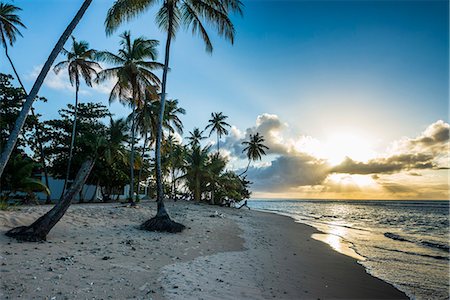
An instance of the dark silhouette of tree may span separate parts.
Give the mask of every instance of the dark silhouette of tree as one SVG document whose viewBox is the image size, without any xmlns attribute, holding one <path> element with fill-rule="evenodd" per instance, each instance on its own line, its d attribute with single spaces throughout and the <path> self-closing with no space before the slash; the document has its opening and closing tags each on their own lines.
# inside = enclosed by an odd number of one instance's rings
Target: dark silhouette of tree
<svg viewBox="0 0 450 300">
<path fill-rule="evenodd" d="M 255 133 L 257 134 L 250 134 L 249 141 L 245 141 L 241 144 L 245 146 L 245 147 L 242 152 L 245 152 L 247 157 L 249 161 L 247 166 L 244 172 L 239 175 L 240 176 L 241 176 L 247 172 L 250 165 L 251 161 L 261 160 L 262 156 L 262 155 L 266 155 L 265 150 L 266 150 L 270 149 L 262 143 L 266 140 L 264 140 L 263 136 L 259 135 L 259 133 Z"/>
<path fill-rule="evenodd" d="M 218 113 L 211 113 L 211 119 L 207 122 L 210 123 L 206 126 L 205 130 L 211 127 L 209 135 L 210 137 L 214 131 L 216 132 L 217 136 L 217 152 L 219 153 L 220 148 L 219 145 L 219 141 L 222 136 L 228 134 L 228 129 L 227 131 L 226 127 L 232 127 L 227 123 L 224 121 L 229 117 L 222 114 L 224 113 L 220 112 Z"/>
<path fill-rule="evenodd" d="M 201 139 L 202 140 L 206 138 L 207 137 L 202 135 L 203 133 L 199 128 L 195 127 L 192 132 L 189 132 L 190 136 L 188 137 L 187 138 L 189 142 L 188 144 L 193 147 L 198 146 L 200 146 Z"/>
</svg>

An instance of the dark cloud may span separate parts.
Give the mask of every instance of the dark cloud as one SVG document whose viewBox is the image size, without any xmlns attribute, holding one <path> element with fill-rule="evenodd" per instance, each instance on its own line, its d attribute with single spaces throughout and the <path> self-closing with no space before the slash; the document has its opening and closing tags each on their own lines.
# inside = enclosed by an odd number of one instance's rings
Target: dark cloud
<svg viewBox="0 0 450 300">
<path fill-rule="evenodd" d="M 325 180 L 329 173 L 329 167 L 325 162 L 305 154 L 299 154 L 290 156 L 283 155 L 275 159 L 270 166 L 259 168 L 250 168 L 248 172 L 248 178 L 254 182 L 254 188 L 259 191 L 285 191 L 289 188 L 293 188 L 301 186 L 318 185 L 322 183 Z"/>
<path fill-rule="evenodd" d="M 373 174 L 392 173 L 399 172 L 403 170 L 422 169 L 434 169 L 438 166 L 433 162 L 434 156 L 432 155 L 419 153 L 417 154 L 406 154 L 394 155 L 387 158 L 372 159 L 367 162 L 357 162 L 349 158 L 347 158 L 339 165 L 331 169 L 332 174 L 333 173 L 362 174 Z"/>
</svg>

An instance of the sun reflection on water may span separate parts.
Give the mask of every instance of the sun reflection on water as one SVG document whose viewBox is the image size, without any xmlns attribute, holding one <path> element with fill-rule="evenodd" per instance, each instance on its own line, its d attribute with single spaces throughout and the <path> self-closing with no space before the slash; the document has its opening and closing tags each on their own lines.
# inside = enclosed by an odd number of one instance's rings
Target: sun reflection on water
<svg viewBox="0 0 450 300">
<path fill-rule="evenodd" d="M 348 235 L 348 229 L 344 227 L 336 226 L 330 226 L 328 229 L 328 233 L 317 233 L 312 235 L 312 238 L 329 244 L 332 248 L 338 252 L 354 258 L 361 261 L 366 259 L 354 251 L 356 250 L 351 248 L 351 244 L 341 237 Z"/>
</svg>

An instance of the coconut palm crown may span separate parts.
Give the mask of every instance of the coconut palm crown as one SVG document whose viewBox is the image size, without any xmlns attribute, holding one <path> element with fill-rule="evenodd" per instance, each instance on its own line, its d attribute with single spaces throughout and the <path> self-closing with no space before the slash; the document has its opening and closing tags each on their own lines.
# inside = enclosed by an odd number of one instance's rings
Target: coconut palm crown
<svg viewBox="0 0 450 300">
<path fill-rule="evenodd" d="M 224 121 L 229 117 L 222 114 L 224 113 L 221 112 L 217 113 L 211 113 L 211 119 L 207 122 L 210 123 L 206 126 L 205 130 L 211 127 L 209 135 L 210 137 L 214 131 L 216 132 L 217 136 L 217 150 L 219 153 L 219 140 L 223 135 L 227 135 L 228 133 L 228 129 L 227 131 L 226 127 L 232 127 L 227 123 Z"/>
<path fill-rule="evenodd" d="M 199 146 L 201 141 L 202 140 L 206 138 L 206 136 L 203 136 L 203 131 L 200 131 L 200 129 L 196 127 L 195 127 L 192 132 L 189 132 L 190 136 L 186 138 L 189 140 L 189 145 L 193 146 L 191 147 Z"/>
<path fill-rule="evenodd" d="M 0 3 L 0 42 L 5 49 L 7 49 L 7 45 L 13 46 L 13 45 L 16 40 L 17 35 L 22 36 L 21 31 L 20 33 L 19 27 L 27 28 L 21 21 L 20 18 L 16 13 L 22 9 L 11 4 Z"/>
<path fill-rule="evenodd" d="M 241 151 L 245 152 L 247 157 L 249 161 L 247 166 L 244 172 L 239 175 L 244 175 L 247 171 L 251 162 L 252 161 L 261 160 L 262 156 L 262 155 L 266 155 L 265 150 L 266 150 L 270 149 L 265 145 L 263 143 L 265 140 L 262 135 L 261 136 L 258 132 L 255 134 L 250 134 L 249 141 L 245 141 L 241 143 L 246 147 Z"/>
</svg>

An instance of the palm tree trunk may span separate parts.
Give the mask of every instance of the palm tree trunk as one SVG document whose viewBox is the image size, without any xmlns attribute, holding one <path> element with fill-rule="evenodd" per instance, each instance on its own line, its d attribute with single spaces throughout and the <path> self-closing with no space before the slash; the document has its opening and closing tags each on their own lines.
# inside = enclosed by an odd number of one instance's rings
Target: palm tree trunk
<svg viewBox="0 0 450 300">
<path fill-rule="evenodd" d="M 173 24 L 173 10 L 171 10 L 171 14 L 169 11 L 169 25 L 167 38 L 166 42 L 165 53 L 165 59 L 162 79 L 160 111 L 159 114 L 157 131 L 155 152 L 156 160 L 156 168 L 157 198 L 157 216 L 164 216 L 168 215 L 163 202 L 164 197 L 163 190 L 162 174 L 161 165 L 161 151 L 162 133 L 162 129 L 164 118 L 164 112 L 166 96 L 167 75 L 169 66 L 170 49 L 171 41 L 171 32 Z"/>
<path fill-rule="evenodd" d="M 238 175 L 239 176 L 241 176 L 247 172 L 251 162 L 250 158 L 249 161 L 245 170 L 245 171 Z"/>
<path fill-rule="evenodd" d="M 167 37 L 165 49 L 165 60 L 164 64 L 161 88 L 161 99 L 158 126 L 157 131 L 155 152 L 156 164 L 157 203 L 157 215 L 143 223 L 140 228 L 146 230 L 152 231 L 177 232 L 181 232 L 186 226 L 171 220 L 167 211 L 165 208 L 163 200 L 164 199 L 161 166 L 161 151 L 162 129 L 164 117 L 164 112 L 166 93 L 167 76 L 169 64 L 170 48 L 173 28 L 174 10 L 173 3 L 166 3 L 164 4 L 168 6 L 168 24 Z"/>
<path fill-rule="evenodd" d="M 142 155 L 141 160 L 142 158 L 142 164 L 139 170 L 138 177 L 137 185 L 138 187 L 138 194 L 139 196 L 141 178 L 143 166 L 144 166 L 144 159 L 145 151 L 145 147 L 148 141 L 148 132 L 146 129 L 144 139 L 144 143 L 142 151 Z"/>
<path fill-rule="evenodd" d="M 44 65 L 29 94 L 28 95 L 20 113 L 15 123 L 14 129 L 11 133 L 0 159 L 0 177 L 2 175 L 6 165 L 17 142 L 20 133 L 25 123 L 25 121 L 37 94 L 46 76 L 57 56 L 63 47 L 65 43 L 84 14 L 89 6 L 92 2 L 92 0 L 85 0 L 76 15 L 65 30 L 56 44 Z"/>
<path fill-rule="evenodd" d="M 42 216 L 29 226 L 22 226 L 14 228 L 5 233 L 7 236 L 15 238 L 18 240 L 29 241 L 34 242 L 45 241 L 47 235 L 63 216 L 69 207 L 75 196 L 81 189 L 89 175 L 95 163 L 94 159 L 89 159 L 83 163 L 78 172 L 74 182 L 61 201 L 56 204 L 52 209 Z"/>
<path fill-rule="evenodd" d="M 35 124 L 36 137 L 40 153 L 40 160 L 43 167 L 46 187 L 47 186 L 49 189 L 48 172 L 45 160 L 45 156 L 44 154 L 42 141 L 38 124 Z M 27 92 L 13 63 L 8 53 L 8 48 L 6 42 L 5 44 L 5 53 L 10 63 L 14 73 L 21 87 L 27 96 Z M 46 204 L 50 204 L 51 202 L 50 194 L 47 194 L 46 199 Z M 37 120 L 34 109 L 35 108 L 31 107 L 32 116 Z"/>
<path fill-rule="evenodd" d="M 219 134 L 217 134 L 217 149 L 218 155 L 220 150 L 219 145 Z"/>
<path fill-rule="evenodd" d="M 75 141 L 76 133 L 77 116 L 78 108 L 78 97 L 79 87 L 79 83 L 77 80 L 76 85 L 75 101 L 74 114 L 74 120 L 72 128 L 71 141 L 69 152 L 69 156 L 67 168 L 62 193 L 60 198 L 62 198 L 64 195 L 65 190 L 67 186 L 67 183 L 69 179 L 72 160 L 73 154 L 73 150 Z"/>
<path fill-rule="evenodd" d="M 133 206 L 135 205 L 134 192 L 134 154 L 135 134 L 135 113 L 136 109 L 135 108 L 136 96 L 135 89 L 137 88 L 133 88 L 132 110 L 132 126 L 131 130 L 132 136 L 131 144 L 130 163 L 130 186 L 129 199 L 129 203 Z"/>
</svg>

